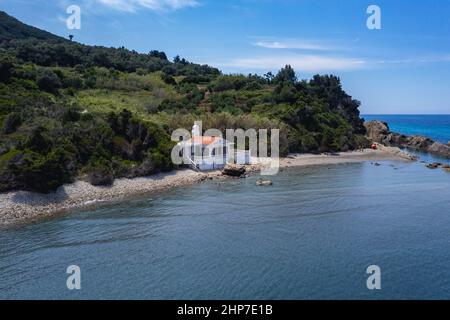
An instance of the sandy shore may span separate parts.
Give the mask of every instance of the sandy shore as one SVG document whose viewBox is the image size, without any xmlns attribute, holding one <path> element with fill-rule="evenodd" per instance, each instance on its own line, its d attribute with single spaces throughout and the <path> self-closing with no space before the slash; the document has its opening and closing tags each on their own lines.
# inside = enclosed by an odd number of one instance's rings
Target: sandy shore
<svg viewBox="0 0 450 320">
<path fill-rule="evenodd" d="M 62 214 L 72 209 L 87 207 L 101 203 L 121 200 L 129 197 L 149 194 L 155 192 L 198 183 L 207 179 L 221 176 L 220 172 L 201 173 L 190 170 L 179 170 L 169 173 L 156 175 L 149 177 L 130 179 L 117 179 L 112 187 L 95 187 L 86 182 L 80 181 L 60 187 L 56 193 L 46 195 L 20 191 L 0 194 L 0 225 L 6 225 L 18 222 Z M 371 150 L 357 151 L 333 154 L 324 154 L 316 155 L 308 154 L 292 155 L 287 158 L 280 159 L 280 167 L 286 167 L 320 165 L 324 165 L 370 161 L 397 160 L 411 160 L 408 154 L 403 153 L 397 148 L 390 148 L 380 147 L 380 150 Z M 257 170 L 257 166 L 253 166 L 253 170 Z"/>
<path fill-rule="evenodd" d="M 289 167 L 301 166 L 322 165 L 339 164 L 348 163 L 353 163 L 369 161 L 376 161 L 397 160 L 410 161 L 415 159 L 407 153 L 403 152 L 398 148 L 378 146 L 378 150 L 366 149 L 362 151 L 357 151 L 343 152 L 332 154 L 322 154 L 318 155 L 310 154 L 301 154 L 291 155 L 287 158 L 280 159 L 280 167 Z"/>
</svg>

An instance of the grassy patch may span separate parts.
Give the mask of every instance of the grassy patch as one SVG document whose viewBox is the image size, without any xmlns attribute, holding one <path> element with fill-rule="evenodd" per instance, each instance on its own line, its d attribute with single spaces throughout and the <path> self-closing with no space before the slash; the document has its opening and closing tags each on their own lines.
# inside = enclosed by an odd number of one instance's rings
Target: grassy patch
<svg viewBox="0 0 450 320">
<path fill-rule="evenodd" d="M 159 106 L 164 99 L 172 97 L 175 93 L 173 92 L 156 89 L 158 92 L 144 90 L 131 92 L 125 91 L 116 91 L 104 89 L 93 89 L 91 90 L 84 90 L 77 93 L 76 98 L 79 105 L 90 112 L 97 113 L 119 112 L 125 109 L 129 110 L 133 113 L 144 118 L 149 118 L 149 108 L 155 106 Z"/>
</svg>

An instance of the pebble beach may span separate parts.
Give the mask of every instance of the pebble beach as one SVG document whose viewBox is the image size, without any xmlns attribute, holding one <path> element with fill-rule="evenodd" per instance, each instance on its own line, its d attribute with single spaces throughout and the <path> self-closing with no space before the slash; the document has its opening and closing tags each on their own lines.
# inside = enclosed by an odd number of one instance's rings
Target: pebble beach
<svg viewBox="0 0 450 320">
<path fill-rule="evenodd" d="M 220 178 L 222 175 L 220 171 L 208 172 L 196 172 L 192 170 L 186 169 L 146 177 L 131 179 L 117 179 L 111 187 L 96 187 L 84 181 L 80 181 L 60 187 L 55 193 L 43 194 L 21 191 L 12 192 L 0 194 L 0 225 L 10 225 L 18 222 L 31 221 L 42 218 L 62 214 L 66 214 L 72 210 L 122 200 L 134 196 L 142 196 L 170 189 L 199 183 L 209 178 Z M 286 167 L 320 165 L 326 165 L 372 161 L 395 160 L 405 161 L 412 160 L 410 156 L 396 148 L 380 147 L 379 151 L 370 149 L 332 154 L 321 154 L 317 155 L 309 154 L 292 155 L 286 158 L 280 159 L 280 168 Z M 259 166 L 251 166 L 246 171 L 257 171 Z"/>
</svg>

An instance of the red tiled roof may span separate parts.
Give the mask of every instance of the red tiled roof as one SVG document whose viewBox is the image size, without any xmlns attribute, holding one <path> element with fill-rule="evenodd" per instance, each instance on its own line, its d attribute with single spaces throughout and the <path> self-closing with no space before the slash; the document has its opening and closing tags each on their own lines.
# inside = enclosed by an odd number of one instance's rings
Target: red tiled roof
<svg viewBox="0 0 450 320">
<path fill-rule="evenodd" d="M 216 141 L 220 141 L 222 139 L 219 137 L 215 137 L 205 136 L 201 137 L 197 136 L 194 136 L 191 141 L 196 144 L 210 145 L 216 142 Z"/>
</svg>

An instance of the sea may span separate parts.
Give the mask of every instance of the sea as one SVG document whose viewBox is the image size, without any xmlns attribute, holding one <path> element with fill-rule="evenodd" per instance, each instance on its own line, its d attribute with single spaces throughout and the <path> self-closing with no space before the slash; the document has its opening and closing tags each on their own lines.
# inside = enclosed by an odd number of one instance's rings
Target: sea
<svg viewBox="0 0 450 320">
<path fill-rule="evenodd" d="M 0 299 L 306 299 L 450 299 L 450 173 L 440 169 L 430 170 L 422 162 L 383 161 L 376 164 L 369 162 L 361 163 L 289 168 L 272 177 L 273 187 L 256 187 L 257 175 L 244 179 L 214 180 L 149 196 L 74 212 L 26 224 L 0 229 Z M 413 127 L 419 116 L 398 116 L 391 124 L 392 131 L 424 133 L 440 141 L 450 140 L 450 132 L 445 121 L 437 116 L 422 116 L 423 122 Z M 80 290 L 69 290 L 71 271 L 70 266 L 79 267 Z M 422 132 L 432 122 L 442 129 Z M 384 121 L 392 116 L 375 116 Z M 373 289 L 375 275 L 378 289 Z"/>
<path fill-rule="evenodd" d="M 391 131 L 409 135 L 418 135 L 427 136 L 436 141 L 446 144 L 450 141 L 450 115 L 363 115 L 362 117 L 367 121 L 376 120 L 380 120 L 388 123 Z"/>
</svg>

